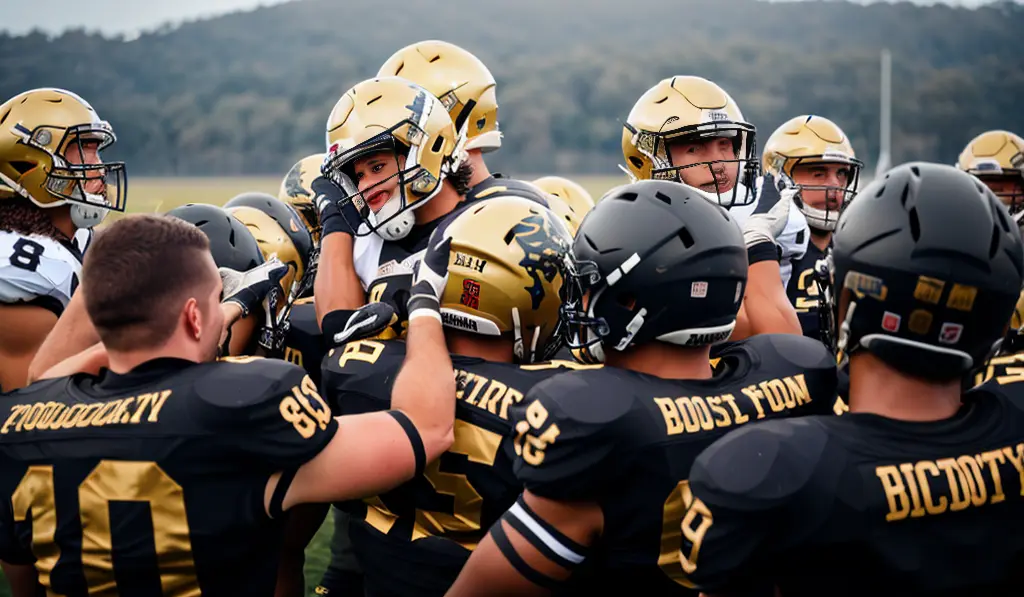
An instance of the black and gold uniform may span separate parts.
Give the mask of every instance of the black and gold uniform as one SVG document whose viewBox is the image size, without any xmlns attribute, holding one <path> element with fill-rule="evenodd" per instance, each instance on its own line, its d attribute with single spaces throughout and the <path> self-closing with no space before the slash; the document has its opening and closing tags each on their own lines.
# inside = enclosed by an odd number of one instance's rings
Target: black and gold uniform
<svg viewBox="0 0 1024 597">
<path fill-rule="evenodd" d="M 799 336 L 763 335 L 733 344 L 721 352 L 714 377 L 707 380 L 669 380 L 615 368 L 564 374 L 538 385 L 521 404 L 513 409 L 512 420 L 517 427 L 515 472 L 528 491 L 541 497 L 564 502 L 596 502 L 605 516 L 602 537 L 592 549 L 582 578 L 573 578 L 577 591 L 623 596 L 644 587 L 644 595 L 687 595 L 690 587 L 680 566 L 679 552 L 691 464 L 700 452 L 714 441 L 736 427 L 769 419 L 831 412 L 835 388 L 835 363 L 824 345 Z"/>
<path fill-rule="evenodd" d="M 786 289 L 789 298 L 794 307 L 801 325 L 803 335 L 810 338 L 821 340 L 821 329 L 822 323 L 819 311 L 820 307 L 819 292 L 815 271 L 816 263 L 826 257 L 826 253 L 819 249 L 813 242 L 808 242 L 805 255 L 793 262 L 793 272 Z"/>
<path fill-rule="evenodd" d="M 4 465 L 0 469 L 0 560 L 35 565 L 46 593 L 73 596 L 100 595 L 273 595 L 283 517 L 269 517 L 263 502 L 268 480 L 275 472 L 298 468 L 324 449 L 338 427 L 313 384 L 301 369 L 281 361 L 250 358 L 201 364 L 163 357 L 142 364 L 126 374 L 81 375 L 44 381 L 4 396 L 0 448 Z"/>
<path fill-rule="evenodd" d="M 536 384 L 559 372 L 590 367 L 564 361 L 524 365 L 491 362 L 477 358 L 452 355 L 458 381 L 455 446 L 426 468 L 424 475 L 381 496 L 369 499 L 349 526 L 350 537 L 364 570 L 367 593 L 376 596 L 444 595 L 487 529 L 513 504 L 523 488 L 511 470 L 515 455 L 512 444 L 510 412 Z M 391 387 L 405 357 L 405 344 L 397 341 L 362 341 L 334 350 L 324 363 L 323 386 L 326 400 L 346 415 L 390 409 Z"/>
</svg>

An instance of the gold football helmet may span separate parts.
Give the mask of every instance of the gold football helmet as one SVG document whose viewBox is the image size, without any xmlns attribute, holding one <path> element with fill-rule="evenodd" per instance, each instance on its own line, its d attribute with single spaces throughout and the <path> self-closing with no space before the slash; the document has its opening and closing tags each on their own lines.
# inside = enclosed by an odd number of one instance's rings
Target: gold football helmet
<svg viewBox="0 0 1024 597">
<path fill-rule="evenodd" d="M 676 76 L 663 80 L 643 94 L 630 111 L 623 130 L 622 149 L 630 177 L 633 181 L 652 179 L 667 180 L 689 184 L 717 196 L 719 203 L 726 208 L 754 202 L 753 184 L 759 173 L 755 127 L 746 121 L 734 100 L 720 87 L 711 81 L 695 76 Z M 678 143 L 706 143 L 714 139 L 729 139 L 732 143 L 731 157 L 727 159 L 715 158 L 677 165 L 673 163 L 671 147 Z M 706 182 L 688 183 L 686 178 L 706 178 Z"/>
<path fill-rule="evenodd" d="M 547 199 L 549 209 L 559 218 L 564 221 L 571 235 L 575 237 L 576 232 L 582 222 L 583 218 L 576 213 L 567 202 L 560 197 L 555 195 L 547 194 L 545 198 Z"/>
<path fill-rule="evenodd" d="M 441 190 L 444 179 L 457 170 L 465 155 L 464 147 L 465 139 L 458 136 L 452 121 L 440 100 L 418 85 L 397 77 L 364 80 L 346 92 L 332 110 L 327 125 L 327 154 L 322 173 L 348 192 L 347 200 L 353 201 L 365 225 L 351 223 L 359 236 L 375 232 L 385 240 L 392 241 L 403 238 L 410 232 L 415 221 L 413 212 L 435 196 Z M 399 194 L 391 197 L 375 214 L 352 182 L 351 167 L 356 159 L 378 152 L 391 152 L 396 161 L 402 156 L 406 164 L 397 171 Z"/>
<path fill-rule="evenodd" d="M 595 203 L 589 192 L 579 184 L 567 178 L 556 176 L 547 176 L 531 181 L 540 189 L 549 194 L 560 198 L 574 213 L 580 221 L 594 207 Z"/>
<path fill-rule="evenodd" d="M 448 111 L 458 133 L 467 137 L 466 150 L 478 149 L 485 152 L 497 150 L 502 142 L 497 120 L 496 82 L 488 68 L 475 56 L 463 48 L 444 41 L 428 40 L 409 45 L 393 54 L 379 70 L 377 77 L 399 76 L 421 86 L 438 98 Z"/>
<path fill-rule="evenodd" d="M 254 207 L 248 206 L 225 207 L 225 211 L 233 216 L 246 226 L 256 241 L 265 260 L 269 260 L 275 256 L 283 263 L 289 266 L 289 271 L 281 279 L 279 289 L 283 298 L 289 297 L 292 291 L 292 286 L 302 279 L 305 269 L 304 260 L 287 232 L 269 215 Z M 277 309 L 283 308 L 286 303 L 284 300 L 277 300 Z"/>
<path fill-rule="evenodd" d="M 295 209 L 311 236 L 314 243 L 319 245 L 320 232 L 319 214 L 313 201 L 315 196 L 311 188 L 312 181 L 320 175 L 320 170 L 326 154 L 318 153 L 306 157 L 299 161 L 291 168 L 282 181 L 278 194 L 278 199 L 290 205 Z"/>
<path fill-rule="evenodd" d="M 834 229 L 841 210 L 856 193 L 860 174 L 864 164 L 855 157 L 853 148 L 844 132 L 830 120 L 816 115 L 800 115 L 786 122 L 774 132 L 765 144 L 762 161 L 765 174 L 772 174 L 778 184 L 800 188 L 802 192 L 824 192 L 836 196 L 837 209 L 829 209 L 827 201 L 824 209 L 815 208 L 802 201 L 797 202 L 799 208 L 813 228 L 830 231 Z M 797 184 L 793 179 L 793 171 L 798 166 L 812 164 L 843 164 L 846 171 L 846 186 Z"/>
<path fill-rule="evenodd" d="M 73 223 L 80 229 L 97 225 L 110 210 L 123 212 L 126 204 L 127 179 L 124 162 L 99 162 L 99 153 L 117 140 L 110 124 L 100 118 L 88 102 L 72 92 L 54 88 L 40 88 L 21 93 L 0 106 L 0 187 L 26 198 L 41 209 L 70 204 Z"/>
<path fill-rule="evenodd" d="M 523 198 L 504 196 L 480 202 L 462 212 L 448 226 L 444 233 L 452 239 L 449 266 L 449 276 L 441 302 L 442 319 L 446 327 L 489 336 L 512 334 L 516 358 L 523 363 L 549 359 L 560 346 L 559 315 L 566 263 L 571 250 L 572 238 L 553 213 L 539 204 Z"/>
<path fill-rule="evenodd" d="M 1011 214 L 1017 214 L 1024 211 L 1024 139 L 1013 133 L 1001 130 L 993 130 L 981 134 L 970 141 L 960 155 L 957 164 L 958 168 L 976 176 L 988 185 L 1008 208 Z"/>
</svg>

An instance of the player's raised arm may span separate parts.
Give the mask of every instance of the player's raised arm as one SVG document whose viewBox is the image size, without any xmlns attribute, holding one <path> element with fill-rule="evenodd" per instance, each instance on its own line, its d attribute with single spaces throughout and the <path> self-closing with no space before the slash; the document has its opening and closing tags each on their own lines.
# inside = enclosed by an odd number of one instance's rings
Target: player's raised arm
<svg viewBox="0 0 1024 597">
<path fill-rule="evenodd" d="M 736 327 L 730 339 L 736 341 L 759 334 L 774 333 L 801 334 L 802 330 L 796 313 L 786 293 L 782 279 L 778 239 L 787 226 L 793 206 L 792 192 L 780 194 L 769 175 L 762 185 L 761 205 L 775 201 L 767 211 L 750 216 L 743 226 L 744 242 L 747 248 L 749 264 L 748 279 L 741 308 L 738 314 Z"/>
<path fill-rule="evenodd" d="M 278 479 L 272 479 L 266 494 L 268 510 L 272 515 L 280 508 L 286 509 L 298 503 L 339 501 L 373 495 L 394 487 L 421 472 L 426 465 L 450 447 L 454 438 L 453 432 L 456 392 L 454 373 L 444 339 L 439 310 L 439 299 L 446 282 L 451 240 L 439 229 L 434 235 L 414 279 L 412 294 L 408 304 L 410 317 L 406 357 L 392 390 L 392 411 L 338 417 L 339 430 L 323 452 L 296 471 L 290 488 L 277 488 Z M 366 329 L 374 326 L 360 320 L 363 313 L 373 319 L 381 316 L 374 305 L 367 305 L 350 318 L 348 328 Z M 280 478 L 288 482 L 286 474 Z"/>
</svg>

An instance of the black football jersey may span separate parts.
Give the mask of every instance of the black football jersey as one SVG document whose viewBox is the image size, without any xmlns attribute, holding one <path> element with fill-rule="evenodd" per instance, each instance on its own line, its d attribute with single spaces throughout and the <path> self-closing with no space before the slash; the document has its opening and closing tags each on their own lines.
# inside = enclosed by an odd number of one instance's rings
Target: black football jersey
<svg viewBox="0 0 1024 597">
<path fill-rule="evenodd" d="M 288 362 L 253 357 L 200 364 L 176 359 L 157 359 L 143 364 L 127 374 L 79 375 L 40 382 L 0 397 L 0 492 L 0 559 L 14 563 L 34 563 L 47 594 L 66 595 L 203 596 L 273 595 L 283 518 L 271 519 L 265 511 L 264 493 L 271 474 L 303 465 L 325 447 L 338 427 L 306 373 Z"/>
<path fill-rule="evenodd" d="M 680 568 L 679 553 L 691 463 L 703 449 L 732 429 L 772 418 L 831 413 L 835 393 L 835 361 L 822 344 L 796 335 L 761 335 L 731 345 L 719 353 L 714 377 L 706 380 L 668 380 L 617 368 L 565 373 L 537 385 L 520 406 L 513 408 L 513 421 L 517 425 L 515 473 L 531 493 L 554 500 L 596 502 L 604 513 L 604 533 L 573 582 L 581 594 L 634 595 L 696 595 Z"/>
<path fill-rule="evenodd" d="M 991 358 L 981 370 L 975 374 L 972 385 L 979 385 L 993 379 L 1000 384 L 1013 383 L 1019 381 L 1024 381 L 1024 352 L 1017 353 Z"/>
<path fill-rule="evenodd" d="M 1020 596 L 1024 573 L 1024 383 L 993 381 L 965 394 L 960 411 L 950 419 L 934 422 L 899 421 L 868 413 L 847 413 L 840 417 L 814 417 L 770 422 L 736 431 L 710 447 L 697 459 L 691 477 L 695 515 L 682 547 L 691 579 L 710 593 L 735 587 L 778 586 L 784 597 L 820 596 Z"/>
<path fill-rule="evenodd" d="M 313 297 L 296 299 L 288 315 L 288 329 L 285 335 L 283 359 L 304 368 L 316 386 L 320 386 L 321 363 L 326 352 L 325 342 L 318 321 Z"/>
<path fill-rule="evenodd" d="M 529 199 L 547 207 L 548 203 L 544 193 L 537 187 L 530 183 L 505 177 L 496 173 L 480 182 L 472 187 L 466 197 L 467 203 L 483 199 L 501 196 L 514 196 Z"/>
<path fill-rule="evenodd" d="M 812 242 L 808 242 L 806 253 L 799 259 L 793 261 L 793 270 L 787 288 L 787 294 L 797 313 L 801 326 L 803 335 L 810 338 L 821 340 L 821 322 L 819 316 L 819 307 L 820 299 L 818 286 L 816 282 L 815 265 L 818 260 L 825 258 L 826 254 Z"/>
<path fill-rule="evenodd" d="M 510 410 L 539 382 L 558 372 L 585 366 L 562 361 L 522 366 L 453 355 L 458 384 L 454 445 L 436 461 L 427 465 L 424 475 L 385 494 L 366 500 L 366 506 L 356 511 L 348 532 L 363 569 L 368 594 L 380 596 L 442 596 L 449 589 L 471 552 L 493 524 L 514 502 L 523 489 L 511 470 L 515 454 L 511 441 Z M 392 385 L 405 357 L 405 343 L 397 341 L 362 341 L 334 350 L 324 363 L 323 384 L 326 400 L 339 403 L 343 415 L 388 410 Z"/>
</svg>

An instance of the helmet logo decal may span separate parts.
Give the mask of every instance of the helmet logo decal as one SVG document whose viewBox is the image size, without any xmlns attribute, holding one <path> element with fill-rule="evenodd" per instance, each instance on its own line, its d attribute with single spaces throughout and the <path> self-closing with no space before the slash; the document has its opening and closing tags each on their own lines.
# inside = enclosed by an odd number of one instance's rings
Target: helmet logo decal
<svg viewBox="0 0 1024 597">
<path fill-rule="evenodd" d="M 285 184 L 287 194 L 291 197 L 297 197 L 302 196 L 309 197 L 310 193 L 302 187 L 301 182 L 303 172 L 301 168 L 301 163 L 299 163 L 289 171 L 286 177 Z"/>
<path fill-rule="evenodd" d="M 483 273 L 484 269 L 487 264 L 487 260 L 476 257 L 459 252 L 456 252 L 454 265 L 458 267 L 463 267 L 475 270 L 479 273 Z"/>
<path fill-rule="evenodd" d="M 950 292 L 946 305 L 949 308 L 961 311 L 968 312 L 972 311 L 977 294 L 977 287 L 955 284 Z"/>
<path fill-rule="evenodd" d="M 524 218 L 512 228 L 509 234 L 514 235 L 514 239 L 524 252 L 524 257 L 519 263 L 533 280 L 533 285 L 525 288 L 531 295 L 533 309 L 538 309 L 545 296 L 545 291 L 541 277 L 550 283 L 559 272 L 557 264 L 557 258 L 564 249 L 554 235 L 544 232 L 553 228 L 540 213 Z"/>
<path fill-rule="evenodd" d="M 476 281 L 469 279 L 465 279 L 463 282 L 463 292 L 460 298 L 460 303 L 472 309 L 479 309 L 480 293 L 481 285 Z"/>
</svg>

